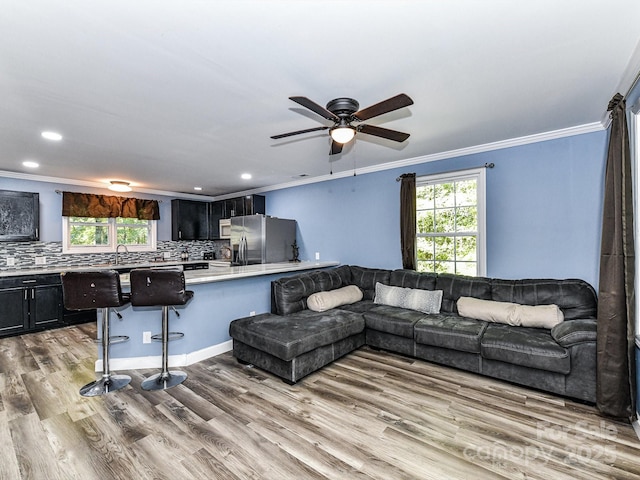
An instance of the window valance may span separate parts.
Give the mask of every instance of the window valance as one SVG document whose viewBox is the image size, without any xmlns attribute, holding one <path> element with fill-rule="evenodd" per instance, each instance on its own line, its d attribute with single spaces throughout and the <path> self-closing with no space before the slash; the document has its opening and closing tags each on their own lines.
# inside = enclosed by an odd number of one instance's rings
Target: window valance
<svg viewBox="0 0 640 480">
<path fill-rule="evenodd" d="M 158 201 L 124 197 L 68 192 L 62 192 L 62 216 L 88 217 L 99 218 L 113 217 L 134 218 L 145 220 L 160 220 Z"/>
</svg>

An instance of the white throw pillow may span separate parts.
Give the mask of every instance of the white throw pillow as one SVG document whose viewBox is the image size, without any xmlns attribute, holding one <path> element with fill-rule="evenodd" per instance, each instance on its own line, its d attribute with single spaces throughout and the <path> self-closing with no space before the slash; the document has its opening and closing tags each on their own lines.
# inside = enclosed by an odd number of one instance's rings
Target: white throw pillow
<svg viewBox="0 0 640 480">
<path fill-rule="evenodd" d="M 389 286 L 377 282 L 376 285 L 374 303 L 410 309 L 419 311 L 429 314 L 440 313 L 443 290 L 432 290 L 414 289 L 403 287 Z"/>
<path fill-rule="evenodd" d="M 479 299 L 471 297 L 460 297 L 457 303 L 458 313 L 465 317 L 517 326 L 544 328 L 549 329 L 565 320 L 563 314 L 559 307 L 555 304 L 534 306 L 517 304 L 508 302 L 501 302 Z"/>
<path fill-rule="evenodd" d="M 342 305 L 351 304 L 360 301 L 363 297 L 362 291 L 356 285 L 350 285 L 344 287 L 328 291 L 318 292 L 311 295 L 307 298 L 307 305 L 310 310 L 318 312 L 323 312 Z"/>
</svg>

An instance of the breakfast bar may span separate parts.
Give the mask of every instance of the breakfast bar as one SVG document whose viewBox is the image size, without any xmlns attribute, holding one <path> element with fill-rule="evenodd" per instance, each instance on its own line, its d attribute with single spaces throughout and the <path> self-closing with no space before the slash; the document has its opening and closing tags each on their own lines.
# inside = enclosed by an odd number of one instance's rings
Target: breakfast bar
<svg viewBox="0 0 640 480">
<path fill-rule="evenodd" d="M 209 269 L 185 271 L 186 288 L 194 292 L 194 298 L 183 306 L 177 308 L 180 316 L 170 312 L 172 330 L 183 332 L 185 337 L 170 342 L 169 366 L 185 366 L 231 350 L 233 345 L 228 332 L 230 322 L 238 317 L 270 312 L 270 285 L 272 280 L 304 270 L 318 269 L 339 265 L 334 261 L 321 262 L 288 262 L 239 266 L 230 266 L 212 262 Z M 118 370 L 157 368 L 161 362 L 161 344 L 154 341 L 147 343 L 149 336 L 160 332 L 160 309 L 153 307 L 139 307 L 128 305 L 118 310 L 123 318 L 111 317 L 111 335 L 122 335 L 131 338 L 128 342 L 112 345 L 110 355 L 111 369 Z M 129 274 L 124 272 L 121 277 L 123 291 L 129 290 Z M 102 370 L 102 362 L 99 358 L 95 366 L 97 371 Z"/>
</svg>

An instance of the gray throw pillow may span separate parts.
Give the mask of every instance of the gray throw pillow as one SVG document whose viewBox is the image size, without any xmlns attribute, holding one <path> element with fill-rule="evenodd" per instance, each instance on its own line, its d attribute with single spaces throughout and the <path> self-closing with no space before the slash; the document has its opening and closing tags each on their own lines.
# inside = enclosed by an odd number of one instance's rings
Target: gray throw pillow
<svg viewBox="0 0 640 480">
<path fill-rule="evenodd" d="M 443 292 L 442 290 L 428 290 L 399 287 L 385 285 L 378 282 L 376 283 L 374 303 L 405 308 L 418 311 L 429 314 L 440 313 Z"/>
</svg>

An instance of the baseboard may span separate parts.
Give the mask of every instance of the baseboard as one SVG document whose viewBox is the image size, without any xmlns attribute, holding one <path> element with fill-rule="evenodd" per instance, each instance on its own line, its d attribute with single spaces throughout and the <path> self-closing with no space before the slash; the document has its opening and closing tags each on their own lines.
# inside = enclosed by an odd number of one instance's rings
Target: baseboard
<svg viewBox="0 0 640 480">
<path fill-rule="evenodd" d="M 632 422 L 632 425 L 637 436 L 640 441 L 640 421 L 638 417 Z"/>
<path fill-rule="evenodd" d="M 176 367 L 187 366 L 227 352 L 232 350 L 233 346 L 233 340 L 228 341 L 186 354 L 174 355 L 169 355 L 168 363 L 170 367 Z M 114 371 L 158 368 L 162 368 L 162 358 L 159 354 L 158 356 L 133 357 L 127 358 L 112 358 L 110 361 L 110 369 Z M 102 372 L 102 359 L 95 361 L 95 372 Z"/>
</svg>

